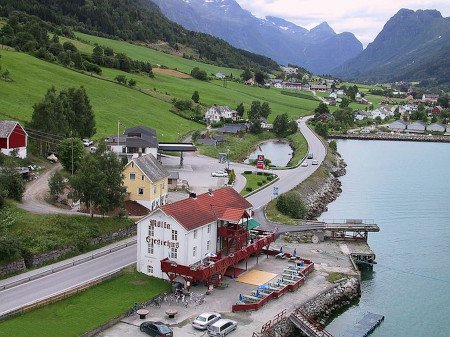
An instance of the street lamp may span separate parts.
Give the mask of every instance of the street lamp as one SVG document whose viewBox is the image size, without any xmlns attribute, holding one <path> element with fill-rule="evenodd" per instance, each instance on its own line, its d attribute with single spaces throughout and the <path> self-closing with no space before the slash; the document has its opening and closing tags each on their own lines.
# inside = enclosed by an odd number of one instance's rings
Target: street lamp
<svg viewBox="0 0 450 337">
<path fill-rule="evenodd" d="M 230 150 L 228 147 L 227 152 L 227 160 L 228 172 L 230 169 L 230 161 L 229 156 Z"/>
</svg>

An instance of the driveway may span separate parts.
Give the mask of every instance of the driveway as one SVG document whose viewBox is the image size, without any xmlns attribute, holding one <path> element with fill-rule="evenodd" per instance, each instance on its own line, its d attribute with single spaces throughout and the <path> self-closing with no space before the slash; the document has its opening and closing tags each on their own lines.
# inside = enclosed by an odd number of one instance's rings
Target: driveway
<svg viewBox="0 0 450 337">
<path fill-rule="evenodd" d="M 47 214 L 81 214 L 74 211 L 64 209 L 56 207 L 46 202 L 45 198 L 48 196 L 49 191 L 48 182 L 52 174 L 57 171 L 63 169 L 60 163 L 56 164 L 53 164 L 50 169 L 41 175 L 36 179 L 26 185 L 26 188 L 22 199 L 22 203 L 19 204 L 19 207 L 27 211 L 32 213 Z"/>
</svg>

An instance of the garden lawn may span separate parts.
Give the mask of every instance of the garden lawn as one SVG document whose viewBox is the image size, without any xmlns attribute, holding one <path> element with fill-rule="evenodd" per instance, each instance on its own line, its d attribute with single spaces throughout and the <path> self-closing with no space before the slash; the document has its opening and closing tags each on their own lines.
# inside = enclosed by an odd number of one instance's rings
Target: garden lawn
<svg viewBox="0 0 450 337">
<path fill-rule="evenodd" d="M 95 114 L 97 133 L 94 137 L 95 139 L 117 133 L 117 124 L 119 120 L 126 127 L 131 127 L 137 125 L 143 125 L 155 128 L 158 134 L 158 139 L 162 141 L 176 141 L 179 134 L 185 134 L 192 130 L 198 129 L 198 124 L 184 119 L 170 112 L 172 104 L 150 96 L 128 87 L 86 75 L 53 63 L 46 62 L 24 53 L 0 50 L 2 68 L 9 70 L 14 82 L 1 82 L 0 89 L 0 96 L 2 100 L 0 107 L 0 115 L 12 119 L 23 121 L 30 121 L 34 104 L 42 100 L 48 89 L 53 85 L 58 90 L 83 86 L 86 90 Z"/>
<path fill-rule="evenodd" d="M 75 32 L 76 37 L 82 41 L 92 44 L 97 44 L 103 47 L 111 47 L 115 52 L 124 53 L 133 60 L 140 60 L 150 62 L 154 67 L 157 65 L 165 66 L 172 69 L 176 69 L 182 72 L 190 74 L 191 70 L 196 67 L 206 71 L 208 75 L 222 72 L 228 75 L 232 74 L 235 77 L 239 77 L 243 70 L 221 67 L 183 58 L 180 56 L 176 56 L 143 46 L 132 44 L 124 41 L 111 39 Z"/>
<path fill-rule="evenodd" d="M 246 181 L 246 185 L 244 189 L 242 190 L 240 194 L 244 196 L 253 191 L 263 186 L 271 183 L 271 181 L 276 178 L 276 176 L 271 174 L 272 180 L 269 180 L 268 181 L 269 176 L 263 175 L 259 175 L 255 173 L 243 173 L 245 174 L 241 174 L 245 177 Z M 260 183 L 261 185 L 257 184 Z"/>
<path fill-rule="evenodd" d="M 127 268 L 122 275 L 87 290 L 81 293 L 60 301 L 7 320 L 0 322 L 0 337 L 30 337 L 73 337 L 78 336 L 124 313 L 136 303 L 142 303 L 161 293 L 169 290 L 170 286 L 166 281 L 150 277 L 137 272 L 131 268 Z"/>
<path fill-rule="evenodd" d="M 23 249 L 32 254 L 37 254 L 65 246 L 70 246 L 74 245 L 78 247 L 80 251 L 87 250 L 85 242 L 91 239 L 107 233 L 111 233 L 135 224 L 132 220 L 123 218 L 113 217 L 107 217 L 103 218 L 99 217 L 90 218 L 89 216 L 53 215 L 43 215 L 30 213 L 18 208 L 14 203 L 8 202 L 5 206 L 8 210 L 17 220 L 10 230 L 14 235 L 18 239 L 22 242 Z"/>
<path fill-rule="evenodd" d="M 209 107 L 215 104 L 220 105 L 227 105 L 233 109 L 237 107 L 240 103 L 244 103 L 245 110 L 248 111 L 253 101 L 269 102 L 272 112 L 268 119 L 271 123 L 276 116 L 283 113 L 287 113 L 291 119 L 296 119 L 302 116 L 313 114 L 313 110 L 318 106 L 319 102 L 313 100 L 291 96 L 283 95 L 279 89 L 269 89 L 247 86 L 243 84 L 228 81 L 225 88 L 222 81 L 215 80 L 207 82 L 194 79 L 185 79 L 163 74 L 155 74 L 155 78 L 151 78 L 142 74 L 129 74 L 116 69 L 107 68 L 103 68 L 102 76 L 112 80 L 119 75 L 123 75 L 128 79 L 134 78 L 137 82 L 137 87 L 143 91 L 156 98 L 163 99 L 170 103 L 173 98 L 190 100 L 194 91 L 199 91 L 200 101 L 205 110 Z"/>
</svg>

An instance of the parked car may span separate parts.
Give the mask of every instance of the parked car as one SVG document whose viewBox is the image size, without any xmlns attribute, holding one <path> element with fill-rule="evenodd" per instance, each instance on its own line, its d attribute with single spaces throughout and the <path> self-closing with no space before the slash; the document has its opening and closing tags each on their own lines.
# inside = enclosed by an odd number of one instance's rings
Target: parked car
<svg viewBox="0 0 450 337">
<path fill-rule="evenodd" d="M 228 173 L 224 171 L 215 171 L 217 172 L 213 172 L 211 173 L 212 177 L 228 177 Z"/>
<path fill-rule="evenodd" d="M 237 322 L 229 319 L 219 319 L 219 320 L 208 327 L 208 334 L 209 336 L 218 337 L 222 337 L 233 331 L 237 328 Z"/>
<path fill-rule="evenodd" d="M 82 142 L 85 147 L 89 147 L 89 146 L 93 145 L 93 141 L 92 141 L 89 139 L 85 139 L 87 138 L 83 139 L 82 138 Z"/>
<path fill-rule="evenodd" d="M 318 160 L 312 160 L 312 165 L 318 165 Z"/>
<path fill-rule="evenodd" d="M 207 313 L 203 313 L 196 317 L 192 324 L 193 327 L 199 330 L 205 330 L 211 325 L 220 319 L 221 319 L 221 315 L 219 313 L 211 312 L 205 312 Z"/>
<path fill-rule="evenodd" d="M 304 167 L 308 167 L 308 163 L 305 161 L 303 162 L 302 162 L 301 166 Z"/>
<path fill-rule="evenodd" d="M 313 153 L 309 153 L 307 157 L 307 159 L 313 159 Z"/>
<path fill-rule="evenodd" d="M 173 331 L 168 326 L 161 322 L 157 322 L 150 321 L 146 322 L 145 322 L 140 325 L 140 331 L 144 332 L 153 337 L 157 337 L 161 336 L 168 337 L 173 337 Z"/>
</svg>

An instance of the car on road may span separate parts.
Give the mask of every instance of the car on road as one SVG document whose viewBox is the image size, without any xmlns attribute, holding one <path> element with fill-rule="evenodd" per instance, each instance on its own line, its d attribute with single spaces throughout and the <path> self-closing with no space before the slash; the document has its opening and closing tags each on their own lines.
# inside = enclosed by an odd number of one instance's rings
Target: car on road
<svg viewBox="0 0 450 337">
<path fill-rule="evenodd" d="M 194 321 L 192 322 L 192 326 L 196 329 L 201 330 L 205 330 L 211 325 L 220 319 L 221 319 L 221 315 L 219 313 L 211 312 L 205 312 L 207 313 L 203 313 L 196 317 Z"/>
<path fill-rule="evenodd" d="M 228 173 L 224 171 L 216 171 L 211 173 L 212 177 L 228 177 Z"/>
<path fill-rule="evenodd" d="M 313 159 L 313 155 L 314 157 L 313 153 L 309 153 L 307 157 L 307 159 Z"/>
<path fill-rule="evenodd" d="M 308 163 L 306 162 L 302 162 L 301 166 L 304 167 L 308 167 Z"/>
<path fill-rule="evenodd" d="M 89 139 L 86 139 L 86 138 L 82 140 L 82 142 L 85 147 L 89 147 L 89 146 L 93 145 L 93 141 Z"/>
<path fill-rule="evenodd" d="M 237 322 L 229 319 L 221 319 L 216 322 L 208 327 L 208 335 L 214 337 L 223 337 L 237 328 Z"/>
<path fill-rule="evenodd" d="M 318 165 L 318 160 L 312 160 L 312 163 L 310 164 L 314 165 Z"/>
<path fill-rule="evenodd" d="M 162 336 L 167 337 L 173 337 L 173 331 L 168 326 L 161 322 L 148 321 L 143 323 L 140 326 L 140 331 L 144 332 L 153 337 L 158 337 Z"/>
</svg>

